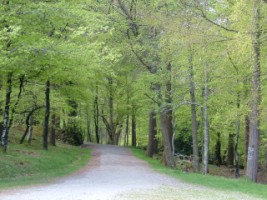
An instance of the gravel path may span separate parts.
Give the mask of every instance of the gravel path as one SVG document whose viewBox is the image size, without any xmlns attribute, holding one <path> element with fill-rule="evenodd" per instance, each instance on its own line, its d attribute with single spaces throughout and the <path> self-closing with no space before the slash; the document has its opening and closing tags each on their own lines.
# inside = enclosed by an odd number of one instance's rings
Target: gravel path
<svg viewBox="0 0 267 200">
<path fill-rule="evenodd" d="M 0 199 L 3 200 L 85 200 L 206 200 L 211 199 L 222 200 L 229 199 L 233 200 L 237 199 L 258 200 L 247 195 L 231 192 L 224 193 L 223 191 L 212 190 L 204 187 L 187 184 L 177 181 L 177 180 L 153 171 L 149 167 L 146 163 L 132 156 L 129 150 L 121 147 L 105 145 L 92 145 L 93 149 L 92 158 L 86 168 L 75 174 L 48 185 L 35 186 L 24 189 L 16 189 L 5 191 L 0 191 Z"/>
</svg>

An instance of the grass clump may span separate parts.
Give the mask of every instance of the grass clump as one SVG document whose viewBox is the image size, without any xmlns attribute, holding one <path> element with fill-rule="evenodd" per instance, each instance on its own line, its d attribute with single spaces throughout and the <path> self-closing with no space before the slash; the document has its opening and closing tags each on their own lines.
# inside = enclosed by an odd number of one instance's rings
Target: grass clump
<svg viewBox="0 0 267 200">
<path fill-rule="evenodd" d="M 158 160 L 151 158 L 146 156 L 144 151 L 140 149 L 132 148 L 132 151 L 135 156 L 145 161 L 150 164 L 153 169 L 159 172 L 164 173 L 180 180 L 187 183 L 196 184 L 204 186 L 215 189 L 226 191 L 239 192 L 261 198 L 266 199 L 267 197 L 267 185 L 257 184 L 243 178 L 237 179 L 231 179 L 222 177 L 192 173 L 185 173 L 180 170 L 167 168 Z"/>
<path fill-rule="evenodd" d="M 59 144 L 55 147 L 50 146 L 48 151 L 42 150 L 40 145 L 34 145 L 30 146 L 24 145 L 10 144 L 9 148 L 7 153 L 0 153 L 0 188 L 5 188 L 14 186 L 18 186 L 34 184 L 41 183 L 47 183 L 55 178 L 70 174 L 75 171 L 86 165 L 89 159 L 90 155 L 90 149 L 86 148 L 76 147 L 63 144 Z"/>
</svg>

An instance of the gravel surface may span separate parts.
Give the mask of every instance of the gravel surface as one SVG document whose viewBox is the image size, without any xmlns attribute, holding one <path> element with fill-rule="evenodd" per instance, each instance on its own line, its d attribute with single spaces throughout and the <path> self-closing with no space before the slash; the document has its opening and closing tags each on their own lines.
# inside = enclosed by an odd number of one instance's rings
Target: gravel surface
<svg viewBox="0 0 267 200">
<path fill-rule="evenodd" d="M 131 155 L 130 150 L 120 147 L 105 145 L 91 145 L 93 148 L 92 158 L 86 168 L 72 175 L 51 184 L 35 186 L 22 189 L 15 189 L 4 191 L 0 191 L 0 199 L 3 200 L 85 200 L 206 200 L 211 199 L 222 200 L 226 199 L 233 200 L 245 199 L 250 200 L 258 200 L 256 198 L 235 192 L 227 192 L 212 190 L 204 187 L 187 184 L 178 181 L 165 175 L 157 173 L 150 169 L 148 165 L 144 162 Z"/>
</svg>

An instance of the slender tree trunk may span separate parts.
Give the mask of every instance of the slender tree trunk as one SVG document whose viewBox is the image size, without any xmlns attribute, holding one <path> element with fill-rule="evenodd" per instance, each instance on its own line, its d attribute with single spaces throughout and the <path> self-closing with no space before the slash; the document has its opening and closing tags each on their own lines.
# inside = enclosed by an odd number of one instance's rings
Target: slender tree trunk
<svg viewBox="0 0 267 200">
<path fill-rule="evenodd" d="M 127 110 L 126 123 L 125 133 L 124 142 L 124 146 L 128 146 L 129 131 L 129 111 L 130 113 L 129 109 Z M 126 103 L 128 109 L 130 105 L 129 104 L 129 90 L 127 89 L 126 93 L 127 97 L 125 98 L 127 98 Z"/>
<path fill-rule="evenodd" d="M 149 137 L 147 150 L 147 154 L 149 157 L 153 157 L 154 154 L 157 153 L 157 140 L 156 135 L 157 137 L 157 131 L 156 126 L 157 128 L 156 121 L 157 121 L 156 118 L 156 114 L 154 110 L 151 110 L 150 113 L 149 120 L 150 118 L 149 123 Z"/>
<path fill-rule="evenodd" d="M 7 150 L 8 143 L 9 125 L 9 118 L 10 104 L 11 100 L 12 86 L 12 79 L 13 73 L 11 72 L 9 72 L 7 76 L 7 85 L 6 96 L 5 105 L 4 116 L 3 125 L 3 129 L 1 137 L 1 144 L 3 148 L 3 151 L 6 152 Z"/>
<path fill-rule="evenodd" d="M 197 128 L 198 130 L 197 123 L 196 106 L 195 101 L 196 103 L 195 90 L 194 73 L 193 60 L 193 56 L 191 47 L 189 47 L 189 58 L 188 56 L 190 71 L 190 95 L 191 105 L 190 103 L 191 109 L 191 113 L 192 131 L 193 151 L 193 158 L 194 168 L 194 172 L 199 172 L 199 163 L 198 144 L 198 139 Z"/>
<path fill-rule="evenodd" d="M 260 105 L 260 86 L 261 84 L 260 79 L 261 75 L 260 56 L 260 27 L 259 23 L 260 19 L 260 0 L 253 0 L 253 13 L 252 18 L 253 16 L 252 31 L 252 53 L 253 51 L 252 60 L 253 64 L 252 65 L 253 72 L 252 77 L 252 90 L 251 99 L 252 97 L 251 106 L 250 131 L 249 143 L 248 152 L 247 167 L 246 176 L 254 182 L 257 182 L 258 159 L 259 153 L 259 133 L 260 119 L 259 121 L 260 113 L 259 107 Z"/>
<path fill-rule="evenodd" d="M 245 129 L 244 133 L 245 145 L 245 165 L 247 164 L 248 152 L 249 141 L 250 127 L 250 119 L 248 115 L 246 115 L 245 118 Z"/>
<path fill-rule="evenodd" d="M 228 139 L 228 146 L 227 161 L 227 165 L 230 167 L 234 166 L 234 134 L 229 134 Z"/>
<path fill-rule="evenodd" d="M 115 143 L 115 132 L 116 134 L 115 130 L 114 117 L 114 105 L 113 103 L 114 99 L 113 95 L 114 97 L 113 90 L 113 80 L 112 78 L 108 78 L 109 95 L 109 102 L 108 100 L 109 104 L 108 103 L 109 107 L 109 119 L 110 137 L 111 135 L 110 139 L 111 139 L 110 143 L 114 145 L 115 145 L 116 141 Z"/>
<path fill-rule="evenodd" d="M 43 148 L 44 150 L 48 150 L 48 141 L 49 125 L 50 108 L 50 82 L 49 79 L 46 83 L 45 100 L 45 115 L 44 122 L 43 139 Z"/>
<path fill-rule="evenodd" d="M 56 116 L 54 113 L 51 118 L 51 127 L 50 131 L 51 129 L 50 134 L 50 143 L 52 146 L 56 146 Z"/>
<path fill-rule="evenodd" d="M 208 66 L 206 66 L 205 73 L 205 79 L 204 96 L 204 135 L 203 156 L 203 167 L 202 172 L 203 174 L 207 174 L 208 173 L 208 169 L 209 153 L 209 123 L 208 112 L 208 108 L 209 90 L 208 84 L 209 82 L 209 77 Z"/>
<path fill-rule="evenodd" d="M 215 149 L 216 165 L 219 166 L 221 166 L 222 162 L 221 153 L 221 134 L 219 131 L 217 134 L 217 140 L 215 148 Z"/>
<path fill-rule="evenodd" d="M 13 123 L 15 111 L 16 111 L 16 108 L 21 98 L 21 96 L 24 84 L 25 75 L 23 75 L 19 78 L 20 82 L 19 91 L 16 102 L 15 103 L 13 107 L 12 108 L 10 118 L 9 125 L 9 129 L 10 129 Z"/>
<path fill-rule="evenodd" d="M 137 144 L 136 139 L 136 117 L 134 112 L 132 115 L 132 146 L 135 147 L 136 147 Z"/>
<path fill-rule="evenodd" d="M 169 63 L 166 68 L 167 77 L 166 80 L 166 91 L 165 96 L 166 108 L 166 115 L 167 119 L 166 124 L 170 143 L 171 143 L 173 136 L 173 132 L 172 115 L 172 94 L 171 96 L 172 90 L 171 79 L 172 65 Z M 171 148 L 172 150 L 172 146 L 171 144 Z"/>
<path fill-rule="evenodd" d="M 235 177 L 238 178 L 239 178 L 240 174 L 239 173 L 239 155 L 238 151 L 239 139 L 241 122 L 240 115 L 240 94 L 238 91 L 237 96 L 237 121 L 236 126 L 235 143 L 234 151 L 235 169 Z M 237 80 L 237 83 L 239 83 L 239 80 Z"/>
<path fill-rule="evenodd" d="M 100 142 L 99 127 L 99 110 L 98 95 L 98 87 L 96 87 L 96 94 L 94 102 L 94 117 L 95 131 L 96 141 L 98 145 Z"/>
<path fill-rule="evenodd" d="M 91 132 L 90 125 L 90 121 L 88 107 L 87 105 L 86 110 L 86 123 L 87 137 L 87 142 L 92 142 Z"/>
<path fill-rule="evenodd" d="M 33 129 L 33 125 L 32 127 L 33 123 L 33 119 L 32 114 L 29 119 L 29 123 L 28 138 L 28 142 L 30 145 L 32 141 Z"/>
<path fill-rule="evenodd" d="M 124 142 L 124 146 L 128 146 L 129 139 L 128 141 L 129 135 L 129 114 L 127 114 L 126 118 L 126 122 L 125 135 Z"/>
</svg>

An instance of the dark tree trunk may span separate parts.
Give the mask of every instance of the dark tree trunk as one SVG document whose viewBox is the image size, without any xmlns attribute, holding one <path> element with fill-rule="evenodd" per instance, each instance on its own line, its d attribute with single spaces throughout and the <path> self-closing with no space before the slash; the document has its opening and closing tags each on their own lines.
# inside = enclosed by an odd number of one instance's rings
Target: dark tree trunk
<svg viewBox="0 0 267 200">
<path fill-rule="evenodd" d="M 174 161 L 173 153 L 172 152 L 171 141 L 169 137 L 169 129 L 170 131 L 169 125 L 169 121 L 170 117 L 167 115 L 169 114 L 168 107 L 166 107 L 162 109 L 160 113 L 160 124 L 162 135 L 164 147 L 164 153 L 163 157 L 164 163 L 167 167 L 174 168 L 176 165 Z"/>
<path fill-rule="evenodd" d="M 87 124 L 86 122 L 87 137 L 87 142 L 92 142 L 91 131 L 90 123 L 91 125 L 90 121 L 88 107 L 86 107 L 86 120 Z"/>
<path fill-rule="evenodd" d="M 127 114 L 126 118 L 126 122 L 125 135 L 124 142 L 124 146 L 128 146 L 129 138 L 128 140 L 129 136 L 129 114 Z"/>
<path fill-rule="evenodd" d="M 245 139 L 245 166 L 247 163 L 248 152 L 249 140 L 250 124 L 250 120 L 248 115 L 246 115 L 245 118 L 245 133 L 244 131 Z"/>
<path fill-rule="evenodd" d="M 217 140 L 215 148 L 215 156 L 216 164 L 217 166 L 221 166 L 222 162 L 221 151 L 221 133 L 218 132 L 217 135 Z"/>
<path fill-rule="evenodd" d="M 198 143 L 198 139 L 197 128 L 198 130 L 197 124 L 196 105 L 195 89 L 194 74 L 193 58 L 192 51 L 191 47 L 189 47 L 189 56 L 188 58 L 190 70 L 190 95 L 191 105 L 190 103 L 191 109 L 191 115 L 192 129 L 192 133 L 193 151 L 193 158 L 194 168 L 194 172 L 199 172 L 199 160 Z"/>
<path fill-rule="evenodd" d="M 209 91 L 209 85 L 208 87 L 209 81 L 209 73 L 208 66 L 206 66 L 205 73 L 205 78 L 204 95 L 204 109 L 203 107 L 204 115 L 204 138 L 203 143 L 204 141 L 203 150 L 203 165 L 202 172 L 204 175 L 208 173 L 208 169 L 209 153 L 209 140 L 210 136 L 209 131 L 209 120 L 208 109 Z"/>
<path fill-rule="evenodd" d="M 34 108 L 33 108 L 28 114 L 26 118 L 26 130 L 24 132 L 23 136 L 21 137 L 20 144 L 22 144 L 24 142 L 25 138 L 30 131 L 31 128 L 32 130 L 32 119 L 33 121 L 32 117 L 33 113 L 37 110 L 43 108 L 43 106 L 38 106 Z"/>
<path fill-rule="evenodd" d="M 56 146 L 56 116 L 54 113 L 51 117 L 51 124 L 50 139 L 50 143 L 52 146 Z"/>
<path fill-rule="evenodd" d="M 234 136 L 236 135 L 232 134 L 229 134 L 228 141 L 228 146 L 227 161 L 227 165 L 230 167 L 234 166 Z"/>
<path fill-rule="evenodd" d="M 3 151 L 6 152 L 7 150 L 8 143 L 9 125 L 9 118 L 10 104 L 11 100 L 12 86 L 12 77 L 13 73 L 11 72 L 9 72 L 7 76 L 7 85 L 6 96 L 5 105 L 4 116 L 3 125 L 3 129 L 1 137 L 1 144 L 3 148 Z"/>
<path fill-rule="evenodd" d="M 49 79 L 46 83 L 45 100 L 45 115 L 44 122 L 43 139 L 43 148 L 44 150 L 48 150 L 48 140 L 49 128 L 49 124 L 50 108 L 50 83 Z"/>
<path fill-rule="evenodd" d="M 153 109 L 150 113 L 149 120 L 150 118 L 149 123 L 149 137 L 147 150 L 147 154 L 149 157 L 153 157 L 153 155 L 157 153 L 157 146 L 158 140 L 157 142 L 157 137 L 156 137 L 157 135 L 156 114 L 154 110 Z"/>
<path fill-rule="evenodd" d="M 21 96 L 24 84 L 25 75 L 23 75 L 19 78 L 20 82 L 19 91 L 16 102 L 15 103 L 13 107 L 12 108 L 10 118 L 9 125 L 9 129 L 10 129 L 13 123 L 15 111 L 16 111 L 16 108 L 21 98 Z"/>
<path fill-rule="evenodd" d="M 132 115 L 132 145 L 134 148 L 137 144 L 136 141 L 136 118 L 134 112 Z"/>
<path fill-rule="evenodd" d="M 261 75 L 260 54 L 260 35 L 261 31 L 259 21 L 260 23 L 260 0 L 253 0 L 253 13 L 252 17 L 253 21 L 252 26 L 252 63 L 253 61 L 252 67 L 253 71 L 252 76 L 252 82 L 251 107 L 250 130 L 249 143 L 248 152 L 247 167 L 246 176 L 254 182 L 257 182 L 258 163 L 259 151 L 259 141 L 260 129 L 259 131 L 260 123 L 260 105 L 261 99 L 260 94 L 261 88 L 260 90 L 261 84 L 260 79 Z"/>
<path fill-rule="evenodd" d="M 241 120 L 240 117 L 240 94 L 238 91 L 237 96 L 237 117 L 236 128 L 235 141 L 234 152 L 235 168 L 235 177 L 238 178 L 239 178 L 240 174 L 239 173 L 239 158 L 238 147 L 239 143 L 240 127 Z M 239 84 L 239 80 L 237 80 L 238 85 Z"/>
<path fill-rule="evenodd" d="M 98 89 L 96 86 L 96 94 L 94 102 L 94 117 L 95 131 L 96 141 L 99 145 L 100 141 L 99 128 L 99 111 L 98 96 Z"/>
</svg>

